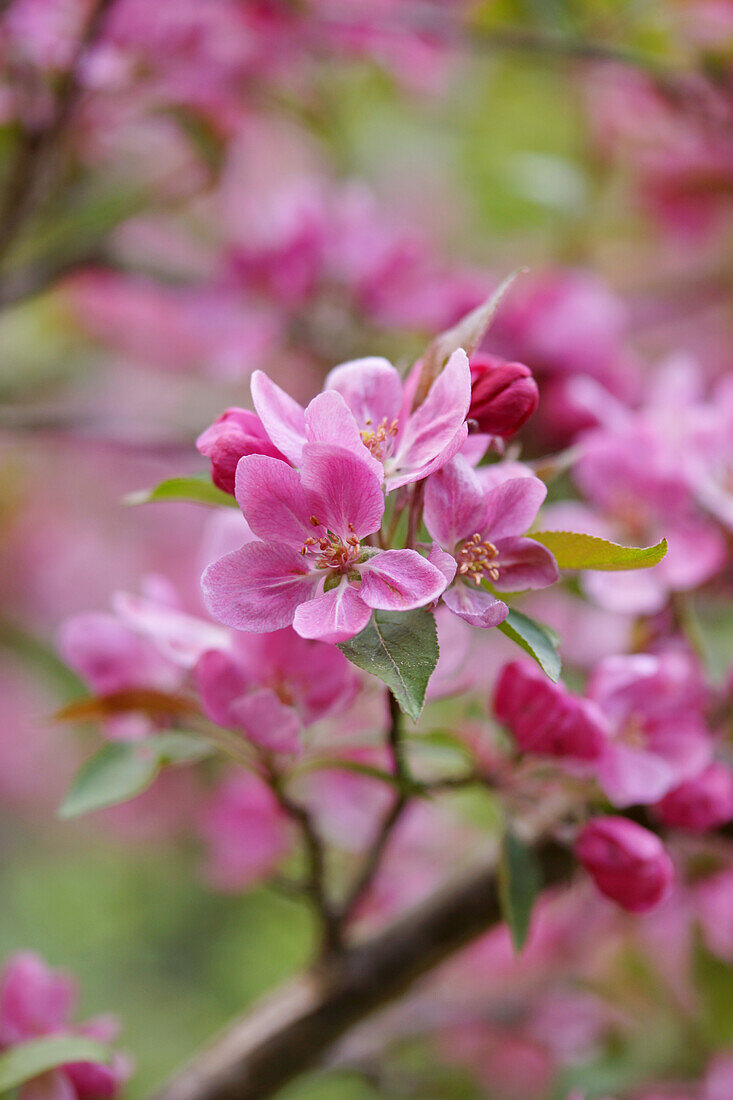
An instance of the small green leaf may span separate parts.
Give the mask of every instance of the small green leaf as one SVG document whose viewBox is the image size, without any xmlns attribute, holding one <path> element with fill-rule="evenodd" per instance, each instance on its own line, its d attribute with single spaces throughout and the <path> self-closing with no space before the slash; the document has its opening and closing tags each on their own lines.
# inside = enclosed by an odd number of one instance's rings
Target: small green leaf
<svg viewBox="0 0 733 1100">
<path fill-rule="evenodd" d="M 196 762 L 212 754 L 215 750 L 215 746 L 210 742 L 196 735 L 176 731 L 163 733 L 155 737 L 147 738 L 144 743 L 156 752 L 158 760 L 161 765 L 172 764 L 183 764 Z"/>
<path fill-rule="evenodd" d="M 648 568 L 655 566 L 663 559 L 667 551 L 667 540 L 663 539 L 655 545 L 643 548 L 627 547 L 602 538 L 576 532 L 556 531 L 531 532 L 529 536 L 539 542 L 551 551 L 555 557 L 558 565 L 561 569 L 615 571 Z"/>
<path fill-rule="evenodd" d="M 526 942 L 529 932 L 533 905 L 541 885 L 541 877 L 538 863 L 532 848 L 525 844 L 509 826 L 503 836 L 498 871 L 499 895 L 503 916 L 509 928 L 515 952 L 519 953 Z"/>
<path fill-rule="evenodd" d="M 371 620 L 359 635 L 338 645 L 346 657 L 360 668 L 378 677 L 390 688 L 403 711 L 416 722 L 423 708 L 428 681 L 437 664 L 439 652 L 434 615 L 424 608 L 406 612 L 375 611 Z"/>
<path fill-rule="evenodd" d="M 70 818 L 111 806 L 135 797 L 148 788 L 156 777 L 161 767 L 168 765 L 194 763 L 216 750 L 210 742 L 190 734 L 175 732 L 168 732 L 136 741 L 109 742 L 84 764 L 74 779 L 59 811 L 59 817 Z"/>
<path fill-rule="evenodd" d="M 125 801 L 139 794 L 150 786 L 159 771 L 159 759 L 157 753 L 143 742 L 108 742 L 89 760 L 85 763 L 75 777 L 59 811 L 61 818 L 71 818 Z"/>
<path fill-rule="evenodd" d="M 712 1050 L 731 1045 L 733 1041 L 733 969 L 730 964 L 709 950 L 704 941 L 699 928 L 695 936 L 693 960 L 693 973 L 700 1006 L 700 1025 L 703 1033 Z"/>
<path fill-rule="evenodd" d="M 509 274 L 489 298 L 459 320 L 455 326 L 437 336 L 429 346 L 423 357 L 423 370 L 432 380 L 437 374 L 455 350 L 462 347 L 469 357 L 480 344 L 502 299 L 519 274 L 523 273 L 526 269 L 520 269 Z"/>
<path fill-rule="evenodd" d="M 503 622 L 497 628 L 514 641 L 537 661 L 539 665 L 552 681 L 557 683 L 561 670 L 561 659 L 557 649 L 557 635 L 550 628 L 512 608 Z"/>
<path fill-rule="evenodd" d="M 110 1059 L 110 1049 L 87 1037 L 70 1035 L 48 1037 L 22 1043 L 0 1054 L 0 1094 L 4 1094 L 30 1080 L 67 1063 L 86 1062 L 108 1063 Z"/>
<path fill-rule="evenodd" d="M 208 478 L 190 477 L 177 477 L 165 480 L 152 489 L 136 491 L 124 497 L 123 502 L 128 505 L 137 505 L 155 502 L 168 501 L 191 502 L 214 506 L 238 507 L 234 497 L 215 486 Z"/>
</svg>

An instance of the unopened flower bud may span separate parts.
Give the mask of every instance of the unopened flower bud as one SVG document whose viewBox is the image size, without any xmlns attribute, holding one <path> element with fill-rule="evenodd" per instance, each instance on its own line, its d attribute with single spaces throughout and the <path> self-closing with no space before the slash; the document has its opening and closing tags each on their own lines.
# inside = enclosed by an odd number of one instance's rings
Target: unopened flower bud
<svg viewBox="0 0 733 1100">
<path fill-rule="evenodd" d="M 719 763 L 713 763 L 700 773 L 672 790 L 654 807 L 656 815 L 663 824 L 696 832 L 702 832 L 722 825 L 733 819 L 733 774 L 729 768 Z"/>
<path fill-rule="evenodd" d="M 208 428 L 197 438 L 196 445 L 200 453 L 211 460 L 211 473 L 214 484 L 227 493 L 234 494 L 236 468 L 241 457 L 251 454 L 261 454 L 283 460 L 282 455 L 271 442 L 259 417 L 252 411 L 236 407 L 228 409 Z"/>
<path fill-rule="evenodd" d="M 498 357 L 485 354 L 472 355 L 470 362 L 471 384 L 471 401 L 467 419 L 475 421 L 480 432 L 504 438 L 510 437 L 524 424 L 537 408 L 539 397 L 536 383 L 529 368 L 519 362 L 507 362 Z"/>
<path fill-rule="evenodd" d="M 599 891 L 628 911 L 638 913 L 649 911 L 662 902 L 669 892 L 674 876 L 673 864 L 661 841 L 655 834 L 626 818 L 613 816 L 596 817 L 584 827 L 575 845 L 575 853 L 579 861 L 592 878 Z"/>
<path fill-rule="evenodd" d="M 607 740 L 601 717 L 591 702 L 572 695 L 562 685 L 553 683 L 543 674 L 523 662 L 512 662 L 504 667 L 497 683 L 493 705 L 495 714 L 512 732 L 520 749 L 524 752 L 583 762 L 592 762 L 600 758 Z"/>
</svg>

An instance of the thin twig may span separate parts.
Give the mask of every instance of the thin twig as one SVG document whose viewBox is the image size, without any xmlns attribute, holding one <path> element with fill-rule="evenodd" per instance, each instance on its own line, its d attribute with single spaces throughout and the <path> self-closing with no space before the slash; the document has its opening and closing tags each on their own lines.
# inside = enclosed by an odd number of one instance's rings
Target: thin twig
<svg viewBox="0 0 733 1100">
<path fill-rule="evenodd" d="M 387 741 L 392 759 L 392 773 L 399 784 L 399 788 L 391 805 L 380 826 L 368 852 L 361 870 L 343 902 L 339 915 L 339 919 L 342 925 L 348 923 L 372 885 L 381 866 L 382 860 L 395 828 L 408 806 L 412 785 L 412 781 L 402 739 L 402 714 L 398 703 L 393 693 L 388 691 L 388 700 L 390 715 L 390 724 L 387 736 Z"/>
<path fill-rule="evenodd" d="M 303 841 L 307 862 L 306 879 L 300 890 L 312 900 L 321 926 L 321 956 L 326 958 L 339 952 L 343 946 L 340 921 L 328 894 L 327 883 L 325 846 L 310 812 L 307 808 L 290 797 L 284 788 L 281 777 L 275 771 L 270 771 L 269 780 L 271 788 L 281 808 L 299 828 Z"/>
</svg>

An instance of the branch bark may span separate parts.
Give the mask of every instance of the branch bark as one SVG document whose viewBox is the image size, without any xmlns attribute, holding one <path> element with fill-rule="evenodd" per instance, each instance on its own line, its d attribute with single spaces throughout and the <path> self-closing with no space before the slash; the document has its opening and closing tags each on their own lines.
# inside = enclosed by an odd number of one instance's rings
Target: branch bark
<svg viewBox="0 0 733 1100">
<path fill-rule="evenodd" d="M 161 1089 L 152 1100 L 266 1100 L 300 1074 L 317 1065 L 337 1040 L 376 1010 L 406 992 L 420 978 L 501 919 L 495 869 L 494 852 L 472 872 L 368 940 L 355 945 L 274 993 L 245 1017 L 233 1023 L 224 1034 Z M 539 843 L 537 851 L 544 873 L 545 886 L 556 885 L 569 879 L 574 863 L 570 852 L 549 839 Z"/>
<path fill-rule="evenodd" d="M 81 35 L 72 61 L 58 81 L 51 117 L 42 128 L 27 127 L 24 131 L 0 201 L 0 259 L 5 258 L 28 217 L 35 208 L 51 174 L 52 164 L 60 140 L 66 131 L 81 93 L 80 70 L 87 51 L 100 34 L 107 14 L 114 0 L 95 0 Z"/>
</svg>

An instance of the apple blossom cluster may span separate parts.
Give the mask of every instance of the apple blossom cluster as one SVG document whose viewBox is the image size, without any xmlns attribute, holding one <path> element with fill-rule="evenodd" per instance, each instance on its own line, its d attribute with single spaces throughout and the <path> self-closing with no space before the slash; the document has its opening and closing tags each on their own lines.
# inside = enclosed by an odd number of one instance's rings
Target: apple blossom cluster
<svg viewBox="0 0 733 1100">
<path fill-rule="evenodd" d="M 24 1080 L 18 1092 L 19 1100 L 109 1100 L 119 1095 L 132 1070 L 131 1062 L 126 1055 L 104 1051 L 116 1039 L 119 1029 L 117 1018 L 107 1015 L 93 1018 L 82 1024 L 71 1023 L 78 995 L 77 984 L 72 976 L 63 971 L 54 971 L 37 955 L 31 952 L 19 952 L 6 960 L 0 973 L 0 1055 L 32 1045 L 36 1040 L 85 1038 L 100 1044 L 100 1052 L 105 1055 L 105 1062 L 73 1057 L 74 1044 L 69 1045 L 70 1059 L 52 1065 L 39 1074 Z"/>
<path fill-rule="evenodd" d="M 495 593 L 545 587 L 559 579 L 552 553 L 525 536 L 547 492 L 542 482 L 491 466 L 477 473 L 471 465 L 483 456 L 493 436 L 511 435 L 537 406 L 537 389 L 527 369 L 513 364 L 479 362 L 472 377 L 468 356 L 458 348 L 438 374 L 420 405 L 412 405 L 420 374 L 415 371 L 404 386 L 393 365 L 376 357 L 336 366 L 326 379 L 324 391 L 303 408 L 260 371 L 251 380 L 255 413 L 231 409 L 199 438 L 199 449 L 211 458 L 215 484 L 234 493 L 252 537 L 243 547 L 207 568 L 202 583 L 207 605 L 214 618 L 239 630 L 265 632 L 292 626 L 300 636 L 338 644 L 363 631 L 374 610 L 406 611 L 443 602 L 457 615 L 479 626 L 494 627 L 506 617 L 509 608 Z M 407 508 L 405 544 L 396 548 L 383 528 L 387 507 L 393 530 Z M 413 544 L 422 521 L 432 543 L 420 550 Z M 469 438 L 469 421 L 478 430 Z"/>
</svg>

